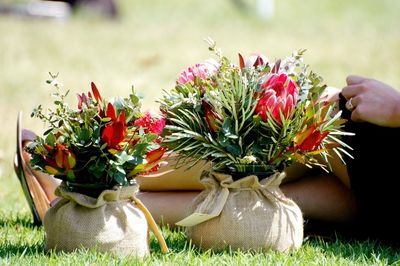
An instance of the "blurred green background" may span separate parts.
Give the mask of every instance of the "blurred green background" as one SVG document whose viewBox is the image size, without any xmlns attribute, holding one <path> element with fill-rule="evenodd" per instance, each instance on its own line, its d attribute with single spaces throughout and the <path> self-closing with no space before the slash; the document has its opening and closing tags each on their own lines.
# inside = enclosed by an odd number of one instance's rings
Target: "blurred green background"
<svg viewBox="0 0 400 266">
<path fill-rule="evenodd" d="M 32 19 L 7 15 L 0 15 L 0 113 L 2 117 L 0 135 L 0 212 L 27 212 L 28 209 L 12 167 L 13 154 L 15 150 L 15 129 L 18 110 L 23 110 L 23 126 L 39 133 L 44 129 L 40 122 L 29 117 L 32 108 L 40 104 L 48 107 L 52 100 L 50 96 L 52 87 L 45 83 L 49 71 L 59 73 L 59 80 L 71 91 L 69 102 L 75 103 L 75 93 L 89 91 L 91 81 L 95 82 L 104 97 L 127 96 L 132 85 L 144 96 L 143 110 L 157 110 L 156 100 L 164 90 L 172 87 L 178 74 L 182 69 L 213 56 L 208 50 L 204 38 L 208 36 L 212 37 L 225 55 L 236 61 L 238 51 L 246 56 L 254 52 L 264 53 L 271 61 L 283 57 L 298 49 L 306 49 L 305 62 L 316 72 L 322 76 L 328 85 L 340 88 L 344 86 L 346 75 L 356 74 L 377 78 L 400 89 L 400 0 L 339 0 L 331 1 L 309 0 L 275 0 L 274 15 L 268 20 L 258 17 L 255 6 L 257 1 L 243 0 L 244 6 L 237 6 L 237 1 L 221 0 L 212 1 L 190 0 L 148 0 L 144 1 L 130 0 L 116 0 L 119 16 L 112 20 L 92 14 L 89 10 L 75 12 L 66 20 Z"/>
</svg>

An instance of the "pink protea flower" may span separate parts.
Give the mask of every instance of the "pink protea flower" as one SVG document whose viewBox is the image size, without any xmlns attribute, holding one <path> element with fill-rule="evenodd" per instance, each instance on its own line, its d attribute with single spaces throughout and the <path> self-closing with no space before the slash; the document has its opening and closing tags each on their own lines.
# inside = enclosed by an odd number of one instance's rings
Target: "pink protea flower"
<svg viewBox="0 0 400 266">
<path fill-rule="evenodd" d="M 281 125 L 282 121 L 280 113 L 282 113 L 285 118 L 288 118 L 292 112 L 296 103 L 299 91 L 297 86 L 295 82 L 290 79 L 286 74 L 269 74 L 270 76 L 266 82 L 262 84 L 262 88 L 261 97 L 257 104 L 255 112 L 261 117 L 263 121 L 267 121 L 268 117 L 267 112 L 270 112 L 272 116 L 279 125 Z"/>
<path fill-rule="evenodd" d="M 208 60 L 204 62 L 188 68 L 188 69 L 183 71 L 179 76 L 176 82 L 176 84 L 185 84 L 189 82 L 192 85 L 194 85 L 195 78 L 198 78 L 202 80 L 205 80 L 219 71 L 219 63 L 212 59 Z"/>
</svg>

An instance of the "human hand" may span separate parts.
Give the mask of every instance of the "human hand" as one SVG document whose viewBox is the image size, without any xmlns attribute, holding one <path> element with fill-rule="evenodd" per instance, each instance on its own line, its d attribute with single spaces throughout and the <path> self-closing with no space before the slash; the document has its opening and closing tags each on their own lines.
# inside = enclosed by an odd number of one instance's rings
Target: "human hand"
<svg viewBox="0 0 400 266">
<path fill-rule="evenodd" d="M 326 88 L 322 93 L 320 97 L 321 100 L 329 102 L 337 102 L 339 99 L 339 94 L 341 91 L 340 89 L 333 87 L 326 87 Z"/>
<path fill-rule="evenodd" d="M 348 100 L 352 98 L 351 102 L 354 107 L 352 111 L 351 120 L 358 122 L 367 122 L 386 127 L 400 127 L 400 92 L 388 85 L 379 81 L 358 76 L 348 76 L 346 80 L 347 84 L 342 91 L 343 96 Z"/>
</svg>

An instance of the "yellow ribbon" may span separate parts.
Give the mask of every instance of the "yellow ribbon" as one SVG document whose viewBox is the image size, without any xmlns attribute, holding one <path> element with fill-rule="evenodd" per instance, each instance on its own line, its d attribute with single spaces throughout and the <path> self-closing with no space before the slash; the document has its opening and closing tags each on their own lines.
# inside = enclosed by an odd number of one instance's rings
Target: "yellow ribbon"
<svg viewBox="0 0 400 266">
<path fill-rule="evenodd" d="M 135 203 L 139 209 L 143 212 L 149 225 L 151 230 L 152 230 L 156 237 L 158 241 L 161 248 L 162 253 L 166 253 L 170 251 L 169 250 L 166 243 L 164 238 L 159 229 L 154 219 L 148 210 L 145 206 L 139 199 L 134 196 L 131 197 L 131 198 Z"/>
</svg>

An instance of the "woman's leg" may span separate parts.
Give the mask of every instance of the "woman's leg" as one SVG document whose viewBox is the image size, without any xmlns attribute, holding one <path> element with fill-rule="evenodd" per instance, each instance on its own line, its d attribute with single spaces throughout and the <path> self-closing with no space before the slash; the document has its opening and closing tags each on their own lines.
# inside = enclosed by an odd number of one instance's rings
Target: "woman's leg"
<svg viewBox="0 0 400 266">
<path fill-rule="evenodd" d="M 298 204 L 305 218 L 335 223 L 347 223 L 355 220 L 357 213 L 357 208 L 354 196 L 351 190 L 344 185 L 335 175 L 320 175 L 304 177 L 292 182 L 283 184 L 281 187 L 282 192 Z M 138 198 L 141 199 L 155 219 L 159 223 L 167 224 L 174 228 L 174 224 L 188 215 L 187 210 L 190 203 L 201 191 L 176 191 L 156 192 L 148 191 L 139 193 Z"/>
<path fill-rule="evenodd" d="M 334 154 L 330 157 L 331 173 L 326 173 L 321 170 L 317 172 L 313 171 L 307 172 L 303 166 L 295 165 L 287 169 L 288 178 L 289 182 L 282 184 L 281 189 L 286 196 L 294 200 L 299 206 L 306 218 L 336 223 L 353 222 L 357 215 L 357 206 L 354 194 L 350 188 L 350 180 L 345 166 L 337 155 Z"/>
<path fill-rule="evenodd" d="M 144 192 L 140 192 L 137 196 L 144 204 L 152 215 L 155 220 L 158 224 L 167 225 L 171 228 L 175 227 L 175 223 L 185 218 L 188 214 L 188 208 L 191 202 L 201 191 L 172 191 L 158 192 L 146 191 Z"/>
<path fill-rule="evenodd" d="M 351 190 L 344 185 L 336 176 L 330 175 L 316 175 L 302 178 L 296 181 L 282 185 L 281 189 L 285 195 L 295 201 L 302 211 L 305 218 L 337 223 L 353 222 L 356 217 L 357 213 L 357 208 L 354 196 Z"/>
</svg>

